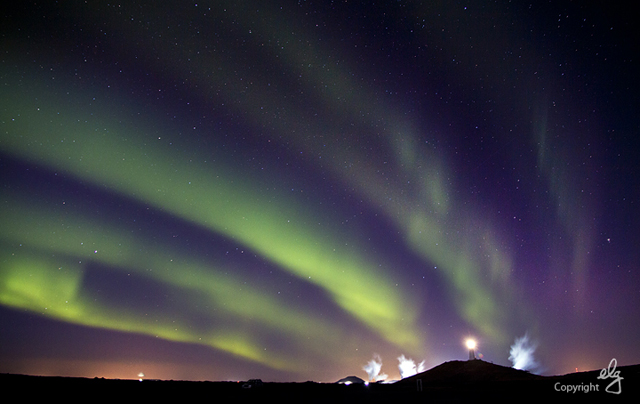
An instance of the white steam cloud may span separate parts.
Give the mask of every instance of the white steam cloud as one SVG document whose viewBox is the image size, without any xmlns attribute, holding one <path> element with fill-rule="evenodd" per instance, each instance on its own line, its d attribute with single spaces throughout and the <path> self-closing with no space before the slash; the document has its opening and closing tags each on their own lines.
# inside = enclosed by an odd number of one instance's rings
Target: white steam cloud
<svg viewBox="0 0 640 404">
<path fill-rule="evenodd" d="M 509 359 L 513 364 L 513 368 L 521 370 L 535 370 L 540 366 L 534 359 L 533 355 L 537 347 L 537 344 L 530 341 L 527 332 L 525 335 L 519 338 L 516 338 L 514 344 L 511 346 Z"/>
<path fill-rule="evenodd" d="M 363 368 L 368 375 L 370 381 L 372 382 L 385 380 L 389 376 L 385 374 L 380 374 L 382 363 L 381 357 L 377 354 L 374 354 L 374 358 L 367 363 Z"/>
<path fill-rule="evenodd" d="M 409 377 L 421 372 L 425 371 L 425 361 L 423 361 L 416 366 L 415 362 L 411 359 L 407 358 L 403 355 L 398 358 L 399 362 L 398 366 L 401 378 Z"/>
<path fill-rule="evenodd" d="M 416 365 L 416 363 L 411 359 L 405 357 L 403 353 L 402 355 L 398 357 L 399 363 L 398 367 L 401 378 L 406 378 L 425 371 L 425 360 Z M 369 381 L 373 382 L 386 380 L 389 376 L 387 374 L 381 373 L 382 363 L 381 357 L 377 354 L 374 354 L 373 358 L 362 368 L 368 375 Z"/>
</svg>

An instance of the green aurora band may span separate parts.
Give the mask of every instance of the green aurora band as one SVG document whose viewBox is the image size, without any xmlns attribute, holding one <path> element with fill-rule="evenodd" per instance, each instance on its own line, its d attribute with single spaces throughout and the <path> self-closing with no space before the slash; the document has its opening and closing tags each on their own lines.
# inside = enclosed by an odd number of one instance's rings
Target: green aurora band
<svg viewBox="0 0 640 404">
<path fill-rule="evenodd" d="M 45 94 L 41 92 L 37 98 L 42 108 L 28 107 L 29 100 L 13 95 L 12 104 L 3 108 L 4 133 L 0 142 L 0 149 L 15 156 L 70 173 L 79 178 L 151 205 L 166 212 L 234 239 L 298 277 L 325 290 L 341 308 L 376 332 L 388 341 L 405 350 L 415 351 L 419 346 L 411 297 L 393 288 L 380 270 L 362 255 L 349 239 L 336 238 L 336 233 L 322 233 L 322 227 L 317 220 L 282 194 L 273 194 L 271 199 L 266 199 L 263 192 L 257 192 L 260 186 L 245 179 L 235 177 L 223 167 L 193 162 L 207 160 L 207 156 L 198 156 L 195 150 L 185 159 L 161 144 L 148 144 L 137 134 L 146 132 L 141 128 L 124 128 L 119 124 L 88 116 L 81 117 L 71 110 L 59 109 L 53 99 L 44 102 Z M 66 240 L 51 247 L 39 245 L 49 239 L 52 229 L 45 230 L 35 238 L 21 233 L 20 229 L 35 229 L 42 225 L 23 222 L 37 217 L 33 211 L 11 214 L 19 221 L 10 228 L 3 227 L 3 238 L 15 239 L 21 234 L 25 244 L 36 243 L 38 248 L 47 248 L 82 257 L 77 240 Z M 120 258 L 108 264 L 131 266 L 135 259 L 130 253 L 125 259 L 120 252 L 111 251 L 99 255 Z M 294 327 L 303 329 L 307 326 L 301 316 L 285 316 L 270 314 L 267 319 L 288 318 L 287 322 L 300 322 Z M 120 235 L 111 237 L 107 245 L 121 245 L 132 241 Z M 194 284 L 202 283 L 202 271 L 188 270 Z M 226 287 L 216 282 L 204 282 L 217 293 L 225 293 Z M 238 353 L 237 344 L 210 343 Z M 177 286 L 184 274 L 181 270 L 181 276 L 163 280 Z M 90 129 L 95 127 L 118 127 L 100 132 Z M 107 106 L 97 116 L 108 116 Z M 254 354 L 244 352 L 243 356 L 257 359 Z M 42 307 L 36 307 L 24 307 L 38 312 Z M 265 302 L 258 302 L 247 309 L 260 306 Z M 86 324 L 85 317 L 74 320 Z M 39 217 L 39 221 L 47 222 L 45 217 Z M 165 333 L 163 337 L 176 340 Z"/>
<path fill-rule="evenodd" d="M 216 271 L 168 248 L 152 247 L 150 242 L 141 243 L 121 229 L 111 228 L 106 224 L 79 218 L 73 210 L 54 209 L 32 205 L 11 194 L 12 203 L 5 203 L 0 218 L 3 224 L 1 256 L 3 260 L 0 275 L 0 302 L 9 306 L 26 309 L 73 323 L 161 337 L 167 340 L 203 344 L 279 369 L 295 370 L 296 358 L 281 358 L 287 354 L 279 352 L 279 356 L 267 355 L 251 337 L 242 333 L 241 327 L 234 331 L 234 322 L 251 322 L 276 332 L 284 332 L 291 336 L 291 344 L 301 341 L 314 341 L 319 334 L 326 343 L 336 344 L 339 336 L 344 339 L 339 330 L 310 313 L 291 308 L 270 297 L 268 292 L 221 271 Z M 180 312 L 165 314 L 133 313 L 134 308 L 119 310 L 95 303 L 95 296 L 88 296 L 82 289 L 82 280 L 87 270 L 87 265 L 96 262 L 106 264 L 112 269 L 128 272 L 163 283 L 179 293 L 184 301 L 192 301 L 186 310 L 193 311 L 195 307 L 203 307 L 201 317 L 224 324 L 224 332 L 218 331 L 216 326 L 198 330 L 198 325 L 185 323 Z M 304 350 L 313 350 L 316 345 L 307 343 Z"/>
</svg>

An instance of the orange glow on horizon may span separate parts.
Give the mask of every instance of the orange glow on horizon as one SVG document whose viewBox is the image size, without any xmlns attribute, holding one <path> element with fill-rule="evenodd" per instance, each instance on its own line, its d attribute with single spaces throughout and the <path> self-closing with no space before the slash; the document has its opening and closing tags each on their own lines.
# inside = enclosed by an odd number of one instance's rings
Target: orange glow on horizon
<svg viewBox="0 0 640 404">
<path fill-rule="evenodd" d="M 3 363 L 0 372 L 6 373 L 39 376 L 74 377 L 87 378 L 98 378 L 128 380 L 140 380 L 140 374 L 144 374 L 144 379 L 177 380 L 200 381 L 217 380 L 221 377 L 212 373 L 210 368 L 185 364 L 170 363 L 138 362 L 91 361 L 56 359 L 46 359 L 25 359 L 9 363 Z"/>
</svg>

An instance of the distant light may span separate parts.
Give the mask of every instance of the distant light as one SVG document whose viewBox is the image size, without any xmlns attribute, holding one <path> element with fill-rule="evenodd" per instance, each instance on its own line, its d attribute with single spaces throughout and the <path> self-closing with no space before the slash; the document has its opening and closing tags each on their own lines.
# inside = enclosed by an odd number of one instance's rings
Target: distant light
<svg viewBox="0 0 640 404">
<path fill-rule="evenodd" d="M 472 339 L 468 339 L 466 342 L 466 344 L 467 348 L 471 350 L 476 348 L 476 341 Z"/>
</svg>

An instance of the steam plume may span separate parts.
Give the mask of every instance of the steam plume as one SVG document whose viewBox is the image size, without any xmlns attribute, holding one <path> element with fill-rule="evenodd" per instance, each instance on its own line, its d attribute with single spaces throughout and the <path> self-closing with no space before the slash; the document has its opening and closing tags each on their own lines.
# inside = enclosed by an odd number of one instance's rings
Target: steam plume
<svg viewBox="0 0 640 404">
<path fill-rule="evenodd" d="M 425 370 L 425 361 L 423 361 L 416 366 L 415 362 L 412 359 L 406 358 L 403 354 L 398 358 L 399 362 L 399 366 L 398 366 L 401 378 L 404 378 L 412 376 Z"/>
<path fill-rule="evenodd" d="M 382 363 L 381 358 L 378 354 L 374 354 L 374 358 L 367 363 L 363 368 L 367 373 L 369 378 L 369 381 L 374 382 L 380 380 L 384 380 L 389 376 L 385 374 L 380 374 Z"/>
<path fill-rule="evenodd" d="M 523 370 L 535 370 L 540 366 L 535 360 L 533 355 L 537 347 L 537 344 L 530 341 L 527 332 L 525 335 L 519 338 L 516 338 L 514 343 L 511 347 L 509 359 L 513 364 L 513 368 Z"/>
</svg>

